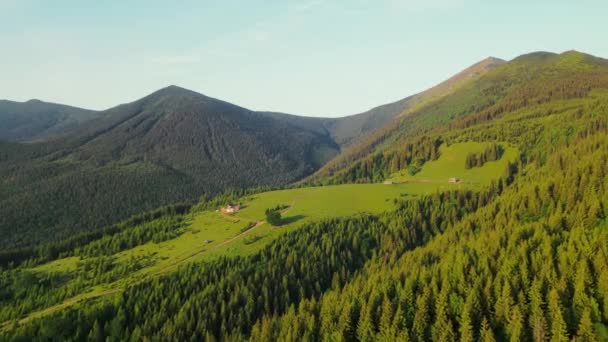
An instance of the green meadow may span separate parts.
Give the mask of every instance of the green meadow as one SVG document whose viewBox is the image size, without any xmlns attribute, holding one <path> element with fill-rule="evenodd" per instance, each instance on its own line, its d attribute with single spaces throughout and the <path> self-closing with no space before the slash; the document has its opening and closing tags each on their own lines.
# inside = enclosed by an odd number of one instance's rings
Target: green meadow
<svg viewBox="0 0 608 342">
<path fill-rule="evenodd" d="M 163 272 L 171 270 L 186 261 L 202 260 L 208 258 L 222 256 L 244 255 L 258 250 L 282 233 L 295 229 L 309 222 L 332 217 L 347 216 L 362 212 L 379 213 L 391 209 L 394 205 L 393 200 L 403 196 L 424 194 L 434 191 L 434 187 L 426 183 L 386 185 L 380 184 L 353 184 L 272 191 L 248 196 L 241 199 L 242 209 L 234 214 L 225 214 L 215 210 L 198 212 L 189 214 L 188 225 L 183 233 L 176 238 L 158 243 L 150 242 L 116 254 L 117 262 L 127 262 L 132 258 L 151 257 L 154 261 L 153 265 L 144 268 L 132 275 L 136 277 Z M 73 271 L 77 269 L 78 257 L 71 257 L 53 261 L 33 269 L 42 272 L 58 272 Z M 275 227 L 265 223 L 265 210 L 278 205 L 288 205 L 287 209 L 283 210 L 283 224 Z M 248 223 L 262 223 L 243 232 Z"/>
<path fill-rule="evenodd" d="M 506 162 L 514 160 L 517 156 L 517 149 L 505 146 L 505 153 L 499 161 L 487 162 L 482 166 L 470 169 L 464 169 L 466 155 L 471 152 L 481 152 L 489 143 L 468 142 L 440 146 L 441 155 L 437 160 L 426 163 L 418 173 L 413 176 L 404 170 L 391 176 L 389 180 L 393 184 L 352 184 L 270 191 L 245 197 L 240 200 L 243 209 L 234 214 L 224 214 L 216 210 L 197 212 L 188 215 L 187 226 L 182 234 L 176 238 L 158 243 L 150 242 L 116 254 L 116 263 L 127 263 L 133 258 L 147 258 L 152 260 L 152 264 L 132 274 L 131 278 L 138 280 L 145 276 L 154 275 L 172 270 L 185 262 L 202 260 L 222 256 L 244 255 L 257 251 L 279 235 L 297 228 L 309 222 L 326 218 L 346 216 L 364 212 L 371 213 L 379 213 L 391 209 L 394 205 L 394 199 L 413 196 L 465 186 L 476 187 L 488 184 L 504 172 Z M 72 272 L 77 270 L 79 257 L 70 257 L 53 261 L 33 268 L 39 272 Z M 265 218 L 264 210 L 283 204 L 289 207 L 282 212 L 283 224 L 275 227 L 263 222 Z M 457 177 L 461 179 L 461 184 L 448 184 L 449 177 Z M 245 231 L 246 226 L 258 223 L 252 228 Z M 129 282 L 133 279 L 122 279 L 118 282 Z"/>
<path fill-rule="evenodd" d="M 283 233 L 294 230 L 309 222 L 326 218 L 352 215 L 363 212 L 378 213 L 394 208 L 394 199 L 407 196 L 414 196 L 435 191 L 432 185 L 420 183 L 391 185 L 375 184 L 338 185 L 334 186 L 301 188 L 267 192 L 241 198 L 242 209 L 237 213 L 229 215 L 216 210 L 211 210 L 191 213 L 187 215 L 186 226 L 181 234 L 175 238 L 157 243 L 151 242 L 114 254 L 114 268 L 133 264 L 135 260 L 144 260 L 146 265 L 114 281 L 87 286 L 78 294 L 54 305 L 30 313 L 19 319 L 23 323 L 33 318 L 51 313 L 87 300 L 116 294 L 129 285 L 176 270 L 180 266 L 190 262 L 209 260 L 223 256 L 247 255 L 259 250 Z M 73 256 L 52 261 L 29 269 L 37 273 L 46 274 L 62 274 L 67 280 L 64 286 L 73 287 L 78 281 L 79 272 L 83 272 L 80 266 L 81 257 Z M 287 204 L 288 207 L 282 211 L 282 225 L 272 226 L 265 222 L 265 209 Z M 253 228 L 245 229 L 254 224 Z"/>
<path fill-rule="evenodd" d="M 487 162 L 480 167 L 476 167 L 469 169 L 465 169 L 465 164 L 466 156 L 470 153 L 480 153 L 491 144 L 484 142 L 466 142 L 464 143 L 458 143 L 448 146 L 444 144 L 440 147 L 440 157 L 436 160 L 425 163 L 419 172 L 414 175 L 410 175 L 407 170 L 402 170 L 392 175 L 389 179 L 391 182 L 400 184 L 405 183 L 427 183 L 435 189 L 444 190 L 459 186 L 466 186 L 477 188 L 489 184 L 491 181 L 504 174 L 507 163 L 515 161 L 519 153 L 518 149 L 511 147 L 506 144 L 502 144 L 505 150 L 500 160 Z M 459 184 L 451 184 L 447 181 L 453 177 L 461 179 Z"/>
<path fill-rule="evenodd" d="M 189 262 L 202 261 L 225 256 L 247 255 L 258 251 L 281 234 L 297 229 L 307 223 L 327 218 L 348 216 L 360 213 L 379 213 L 390 210 L 395 206 L 395 199 L 402 199 L 457 187 L 480 187 L 503 174 L 507 161 L 515 160 L 518 153 L 517 149 L 505 146 L 505 152 L 500 160 L 486 163 L 482 166 L 466 170 L 464 166 L 466 155 L 471 152 L 482 152 L 488 143 L 467 142 L 441 146 L 439 159 L 425 164 L 419 172 L 413 176 L 404 170 L 391 176 L 387 184 L 351 184 L 278 190 L 246 196 L 240 199 L 241 210 L 233 214 L 222 213 L 219 209 L 188 213 L 181 235 L 159 243 L 149 242 L 113 255 L 115 267 L 133 264 L 135 260 L 144 261 L 140 268 L 114 281 L 87 286 L 81 293 L 58 304 L 30 314 L 25 319 L 45 314 L 88 299 L 114 294 L 131 284 L 170 272 Z M 81 261 L 80 256 L 59 259 L 30 269 L 35 272 L 68 275 L 68 283 L 76 281 Z M 265 210 L 279 205 L 286 206 L 282 211 L 282 223 L 278 226 L 273 226 L 265 222 Z M 449 177 L 461 178 L 460 184 L 448 184 Z"/>
</svg>

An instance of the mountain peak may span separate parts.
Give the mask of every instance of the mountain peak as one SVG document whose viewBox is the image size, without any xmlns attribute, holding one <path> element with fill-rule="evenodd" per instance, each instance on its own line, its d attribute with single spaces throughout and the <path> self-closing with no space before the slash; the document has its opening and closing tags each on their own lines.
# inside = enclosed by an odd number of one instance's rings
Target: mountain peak
<svg viewBox="0 0 608 342">
<path fill-rule="evenodd" d="M 172 95 L 181 94 L 194 94 L 203 95 L 192 90 L 188 89 L 175 85 L 169 85 L 154 92 L 153 94 L 168 94 Z"/>
<path fill-rule="evenodd" d="M 517 61 L 545 60 L 548 59 L 558 56 L 558 54 L 552 52 L 542 51 L 535 51 L 537 52 L 533 52 L 521 55 L 513 59 L 512 62 Z"/>
<path fill-rule="evenodd" d="M 463 73 L 473 73 L 486 72 L 495 68 L 503 64 L 508 63 L 504 60 L 496 57 L 490 56 L 486 58 L 464 70 Z"/>
<path fill-rule="evenodd" d="M 569 51 L 565 51 L 560 54 L 559 55 L 560 59 L 568 59 L 579 60 L 592 59 L 596 59 L 598 58 L 594 56 L 586 53 L 575 50 L 567 50 Z"/>
<path fill-rule="evenodd" d="M 160 89 L 140 99 L 139 101 L 149 102 L 156 103 L 170 101 L 168 102 L 190 103 L 193 101 L 199 102 L 202 101 L 209 101 L 211 98 L 204 95 L 200 93 L 181 87 L 175 85 L 171 85 Z"/>
<path fill-rule="evenodd" d="M 165 90 L 180 91 L 191 91 L 191 90 L 175 85 L 170 85 L 163 88 L 161 88 L 161 90 Z"/>
<path fill-rule="evenodd" d="M 500 58 L 495 57 L 493 56 L 489 56 L 481 61 L 480 63 L 486 62 L 487 63 L 505 63 L 506 61 Z"/>
</svg>

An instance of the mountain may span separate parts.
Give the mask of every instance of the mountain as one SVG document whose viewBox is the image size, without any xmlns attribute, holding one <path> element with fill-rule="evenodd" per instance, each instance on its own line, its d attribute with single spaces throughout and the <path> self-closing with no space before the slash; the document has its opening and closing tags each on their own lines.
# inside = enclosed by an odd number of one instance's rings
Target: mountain
<svg viewBox="0 0 608 342">
<path fill-rule="evenodd" d="M 465 84 L 448 95 L 421 104 L 385 126 L 371 152 L 328 175 L 314 179 L 319 186 L 298 186 L 275 191 L 256 190 L 201 199 L 194 207 L 175 205 L 133 217 L 98 233 L 81 234 L 13 254 L 0 252 L 0 262 L 7 266 L 0 271 L 0 340 L 15 341 L 46 340 L 102 341 L 106 340 L 365 341 L 607 341 L 608 333 L 608 61 L 573 51 L 560 54 L 534 53 L 518 57 Z M 262 113 L 301 127 L 313 125 L 315 132 L 323 131 L 312 120 Z M 231 202 L 240 204 L 238 212 L 228 213 L 217 209 Z M 42 153 L 41 149 L 24 151 L 18 155 Z"/>
<path fill-rule="evenodd" d="M 0 140 L 17 141 L 27 141 L 46 140 L 60 135 L 74 128 L 82 123 L 98 116 L 99 112 L 36 100 L 32 100 L 25 102 L 17 102 L 0 100 Z"/>
<path fill-rule="evenodd" d="M 332 136 L 344 145 L 342 153 L 332 160 L 316 173 L 321 177 L 331 173 L 337 169 L 348 165 L 353 161 L 373 151 L 376 145 L 383 143 L 388 138 L 387 133 L 400 126 L 405 117 L 415 113 L 425 107 L 446 97 L 471 84 L 488 73 L 506 63 L 506 61 L 493 57 L 489 57 L 476 63 L 437 85 L 420 93 L 403 99 L 393 103 L 377 107 L 367 112 L 335 120 L 328 123 Z"/>
<path fill-rule="evenodd" d="M 477 79 L 488 72 L 505 63 L 505 61 L 494 57 L 489 57 L 469 67 L 441 83 L 429 89 L 415 95 L 410 96 L 395 102 L 376 107 L 366 112 L 327 121 L 326 126 L 338 144 L 345 146 L 354 144 L 367 135 L 383 127 L 397 117 L 405 115 L 426 104 L 450 94 L 469 82 Z"/>
<path fill-rule="evenodd" d="M 73 153 L 81 160 L 90 160 L 101 165 L 115 160 L 123 164 L 146 161 L 161 163 L 177 170 L 195 169 L 201 173 L 216 172 L 225 165 L 235 166 L 234 171 L 245 175 L 233 175 L 242 179 L 244 184 L 263 184 L 281 174 L 286 175 L 284 181 L 297 178 L 314 170 L 325 162 L 324 153 L 334 154 L 340 149 L 326 132 L 316 127 L 293 124 L 292 119 L 281 120 L 175 86 L 169 86 L 138 101 L 110 109 L 97 119 L 81 125 L 77 131 L 67 137 L 63 142 L 69 146 L 77 146 Z"/>
<path fill-rule="evenodd" d="M 28 107 L 37 120 L 26 121 L 32 128 L 27 136 L 15 124 L 6 126 L 5 141 L 0 140 L 0 175 L 4 180 L 4 188 L 0 193 L 0 231 L 6 235 L 4 246 L 19 247 L 76 232 L 95 230 L 136 213 L 179 201 L 192 201 L 203 195 L 211 195 L 231 189 L 285 185 L 302 179 L 318 170 L 347 146 L 352 145 L 400 115 L 406 115 L 408 109 L 451 93 L 500 64 L 500 60 L 488 59 L 465 70 L 441 84 L 420 94 L 355 115 L 339 118 L 316 118 L 277 113 L 253 111 L 176 86 L 169 86 L 139 100 L 99 112 L 94 112 L 34 101 L 14 106 L 24 113 Z M 36 144 L 19 144 L 15 142 L 38 140 Z M 37 125 L 38 120 L 46 125 Z"/>
<path fill-rule="evenodd" d="M 67 234 L 99 228 L 138 212 L 181 201 L 191 201 L 204 194 L 215 194 L 224 190 L 288 184 L 313 172 L 338 152 L 339 148 L 318 120 L 309 125 L 297 124 L 293 116 L 255 112 L 178 87 L 170 86 L 134 102 L 118 106 L 103 112 L 52 140 L 33 144 L 0 143 L 0 174 L 4 184 L 0 196 L 0 229 L 4 235 L 2 246 L 20 246 L 54 237 L 63 237 Z"/>
<path fill-rule="evenodd" d="M 310 182 L 333 182 L 357 168 L 389 150 L 398 150 L 400 146 L 411 144 L 413 139 L 429 134 L 435 130 L 445 130 L 446 124 L 457 125 L 470 125 L 477 122 L 486 121 L 499 116 L 504 112 L 522 108 L 533 103 L 542 103 L 556 99 L 578 97 L 588 94 L 591 89 L 603 87 L 607 83 L 606 68 L 608 62 L 604 59 L 574 51 L 569 51 L 561 54 L 538 52 L 520 56 L 507 63 L 489 58 L 476 66 L 488 70 L 467 82 L 461 83 L 457 80 L 469 79 L 462 74 L 455 76 L 456 84 L 460 83 L 459 87 L 443 87 L 443 89 L 452 89 L 448 96 L 433 96 L 431 100 L 421 102 L 403 114 L 348 148 L 309 178 Z M 489 69 L 484 66 L 492 65 Z"/>
</svg>

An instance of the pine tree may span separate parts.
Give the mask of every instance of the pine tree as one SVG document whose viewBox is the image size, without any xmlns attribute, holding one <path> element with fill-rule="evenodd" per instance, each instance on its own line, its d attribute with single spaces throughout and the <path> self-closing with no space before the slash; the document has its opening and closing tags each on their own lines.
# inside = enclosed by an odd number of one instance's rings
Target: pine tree
<svg viewBox="0 0 608 342">
<path fill-rule="evenodd" d="M 437 297 L 435 309 L 436 317 L 435 324 L 433 325 L 432 334 L 433 340 L 440 341 L 452 341 L 456 339 L 456 335 L 451 321 L 448 315 L 448 299 L 450 291 L 450 287 L 448 282 L 444 280 L 441 291 Z"/>
<path fill-rule="evenodd" d="M 380 319 L 379 326 L 379 331 L 381 338 L 387 341 L 393 340 L 395 337 L 396 331 L 393 330 L 393 320 L 392 305 L 390 300 L 385 296 L 383 301 Z"/>
<path fill-rule="evenodd" d="M 101 342 L 105 341 L 103 329 L 102 329 L 100 324 L 99 321 L 95 320 L 95 321 L 92 328 L 89 333 L 88 337 L 89 341 L 100 342 Z"/>
<path fill-rule="evenodd" d="M 469 312 L 466 307 L 464 308 L 462 312 L 460 322 L 460 341 L 465 342 L 470 342 L 474 341 L 474 337 L 473 328 Z"/>
<path fill-rule="evenodd" d="M 529 323 L 532 333 L 532 337 L 535 342 L 541 342 L 545 341 L 548 335 L 548 330 L 546 321 L 543 309 L 543 301 L 541 291 L 541 286 L 542 286 L 540 281 L 535 280 L 532 285 L 530 291 L 529 295 L 530 309 Z"/>
<path fill-rule="evenodd" d="M 520 310 L 518 305 L 515 305 L 511 310 L 511 315 L 509 321 L 508 330 L 507 328 L 510 341 L 515 342 L 523 340 L 523 324 L 524 318 Z"/>
<path fill-rule="evenodd" d="M 395 312 L 391 328 L 392 331 L 396 333 L 399 340 L 403 340 L 406 336 L 409 341 L 409 336 L 408 331 L 406 327 L 406 322 L 404 316 L 403 309 L 402 311 L 401 306 L 400 304 Z"/>
<path fill-rule="evenodd" d="M 483 317 L 481 325 L 480 333 L 480 337 L 479 341 L 484 342 L 496 342 L 493 331 L 485 317 Z"/>
<path fill-rule="evenodd" d="M 503 285 L 501 293 L 495 305 L 495 313 L 497 320 L 505 326 L 508 324 L 508 321 L 511 314 L 511 308 L 513 305 L 513 300 L 511 294 L 511 287 L 509 282 L 505 281 Z"/>
<path fill-rule="evenodd" d="M 461 341 L 474 341 L 475 339 L 474 326 L 479 323 L 478 319 L 479 315 L 479 301 L 477 296 L 479 287 L 477 282 L 474 287 L 470 289 L 468 293 L 461 313 L 460 322 L 460 329 L 459 329 Z"/>
<path fill-rule="evenodd" d="M 587 308 L 583 310 L 581 318 L 579 323 L 577 332 L 576 337 L 576 342 L 594 342 L 598 340 L 593 328 L 593 324 L 591 318 L 590 310 Z"/>
<path fill-rule="evenodd" d="M 558 291 L 554 289 L 549 292 L 548 302 L 549 304 L 549 309 L 551 313 L 551 341 L 559 342 L 564 341 L 568 341 L 568 335 L 566 323 L 563 317 L 559 297 Z"/>
<path fill-rule="evenodd" d="M 373 325 L 371 315 L 371 309 L 369 303 L 368 306 L 363 308 L 363 310 L 358 322 L 357 327 L 357 339 L 360 341 L 373 341 L 373 335 L 374 337 L 373 329 Z"/>
<path fill-rule="evenodd" d="M 416 310 L 413 323 L 412 330 L 414 336 L 416 341 L 426 341 L 428 338 L 428 332 L 430 316 L 429 309 L 430 292 L 428 288 L 425 288 L 421 296 L 417 298 L 416 303 Z"/>
</svg>

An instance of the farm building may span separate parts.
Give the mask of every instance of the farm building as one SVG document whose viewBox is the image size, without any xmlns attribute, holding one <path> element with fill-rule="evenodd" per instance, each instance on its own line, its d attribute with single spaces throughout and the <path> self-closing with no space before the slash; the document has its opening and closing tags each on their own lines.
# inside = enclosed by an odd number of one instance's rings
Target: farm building
<svg viewBox="0 0 608 342">
<path fill-rule="evenodd" d="M 234 213 L 239 211 L 240 209 L 240 204 L 234 204 L 230 203 L 224 208 L 222 208 L 222 211 L 226 213 Z"/>
<path fill-rule="evenodd" d="M 451 177 L 450 179 L 449 177 L 448 183 L 450 183 L 455 184 L 460 182 L 460 179 L 455 177 Z"/>
</svg>

